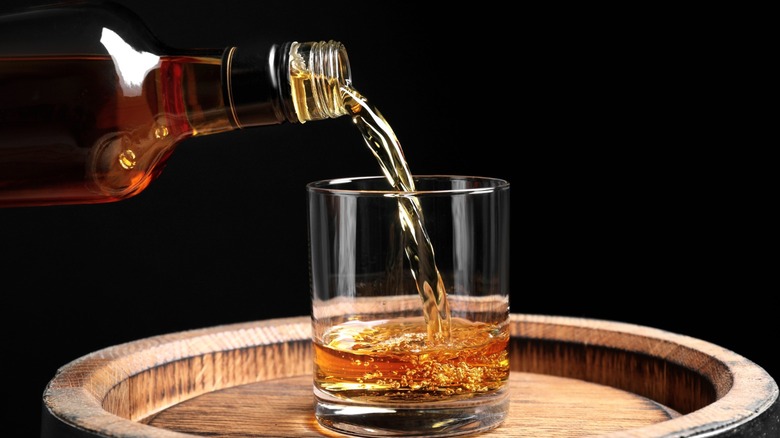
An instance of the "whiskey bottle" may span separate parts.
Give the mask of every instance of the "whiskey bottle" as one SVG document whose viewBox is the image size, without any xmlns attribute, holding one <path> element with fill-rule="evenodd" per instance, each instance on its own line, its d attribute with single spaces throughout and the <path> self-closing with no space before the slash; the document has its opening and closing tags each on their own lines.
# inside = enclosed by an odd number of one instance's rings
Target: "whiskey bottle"
<svg viewBox="0 0 780 438">
<path fill-rule="evenodd" d="M 346 114 L 340 89 L 352 80 L 345 46 L 336 41 L 294 42 L 209 49 L 174 49 L 160 42 L 136 14 L 115 2 L 89 1 L 28 9 L 0 16 L 0 207 L 103 203 L 123 200 L 138 194 L 157 178 L 179 143 L 191 137 L 216 134 L 244 128 L 336 118 Z"/>
</svg>

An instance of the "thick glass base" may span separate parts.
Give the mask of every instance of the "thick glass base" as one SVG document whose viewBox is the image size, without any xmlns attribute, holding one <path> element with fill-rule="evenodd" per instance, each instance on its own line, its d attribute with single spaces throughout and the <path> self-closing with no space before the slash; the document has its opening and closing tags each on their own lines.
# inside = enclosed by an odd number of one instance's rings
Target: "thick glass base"
<svg viewBox="0 0 780 438">
<path fill-rule="evenodd" d="M 429 403 L 387 404 L 364 404 L 334 398 L 315 389 L 315 415 L 319 423 L 324 427 L 341 433 L 363 437 L 396 436 L 422 437 L 429 436 L 434 437 L 457 436 L 475 434 L 498 427 L 506 419 L 509 409 L 509 397 L 506 391 L 461 401 Z"/>
</svg>

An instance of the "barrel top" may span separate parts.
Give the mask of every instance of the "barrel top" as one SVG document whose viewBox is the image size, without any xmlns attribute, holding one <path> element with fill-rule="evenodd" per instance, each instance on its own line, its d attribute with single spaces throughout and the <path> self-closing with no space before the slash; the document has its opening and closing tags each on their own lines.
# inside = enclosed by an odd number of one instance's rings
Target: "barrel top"
<svg viewBox="0 0 780 438">
<path fill-rule="evenodd" d="M 507 423 L 492 433 L 496 436 L 583 436 L 585 423 L 603 437 L 637 437 L 738 436 L 744 430 L 780 437 L 780 409 L 777 383 L 760 366 L 732 351 L 706 341 L 653 328 L 621 322 L 556 316 L 515 314 L 510 315 L 511 338 L 510 349 L 512 407 Z M 266 410 L 285 405 L 288 413 L 298 411 L 302 417 L 277 431 L 280 436 L 333 436 L 312 422 L 310 385 L 306 377 L 311 374 L 311 317 L 303 316 L 223 325 L 156 336 L 110 347 L 86 355 L 61 367 L 43 393 L 42 438 L 76 437 L 177 438 L 204 436 L 229 436 L 230 427 L 259 430 L 260 436 L 270 425 L 248 414 L 230 420 L 230 411 L 215 408 L 223 402 L 235 407 L 245 397 Z M 573 406 L 585 404 L 599 416 L 586 422 Z M 620 422 L 632 416 L 647 422 Z M 541 428 L 545 434 L 536 435 L 529 425 Z M 578 399 L 574 394 L 602 394 Z M 209 424 L 219 424 L 219 431 L 208 430 Z M 279 384 L 288 384 L 289 391 L 280 391 Z M 554 411 L 572 413 L 555 418 Z M 572 390 L 568 397 L 555 397 Z M 569 409 L 555 408 L 568 404 Z M 577 392 L 574 388 L 591 388 Z M 253 425 L 245 421 L 260 421 Z"/>
</svg>

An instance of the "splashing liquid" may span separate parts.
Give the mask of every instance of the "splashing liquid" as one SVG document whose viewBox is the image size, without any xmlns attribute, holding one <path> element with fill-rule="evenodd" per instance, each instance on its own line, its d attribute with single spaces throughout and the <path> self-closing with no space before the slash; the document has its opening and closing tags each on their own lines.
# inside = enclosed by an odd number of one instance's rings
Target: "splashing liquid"
<svg viewBox="0 0 780 438">
<path fill-rule="evenodd" d="M 434 251 L 424 224 L 423 212 L 418 199 L 414 195 L 398 197 L 399 216 L 405 239 L 404 250 L 422 302 L 424 318 L 427 326 L 428 342 L 432 344 L 447 343 L 451 338 L 450 327 L 451 319 L 447 299 L 445 286 L 436 265 Z M 402 148 L 391 127 L 377 109 L 368 103 L 366 99 L 350 86 L 340 88 L 345 107 L 362 136 L 367 146 L 378 161 L 386 179 L 394 189 L 403 192 L 415 192 L 413 177 L 405 160 Z"/>
</svg>

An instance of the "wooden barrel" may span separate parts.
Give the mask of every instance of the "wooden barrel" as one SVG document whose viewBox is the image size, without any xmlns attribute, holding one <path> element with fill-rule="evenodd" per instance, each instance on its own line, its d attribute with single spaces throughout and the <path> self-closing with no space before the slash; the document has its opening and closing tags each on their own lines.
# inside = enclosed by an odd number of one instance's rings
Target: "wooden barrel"
<svg viewBox="0 0 780 438">
<path fill-rule="evenodd" d="M 509 418 L 498 428 L 480 435 L 484 437 L 729 437 L 780 438 L 780 407 L 777 384 L 762 368 L 738 354 L 702 340 L 642 326 L 592 319 L 512 314 L 511 319 L 511 402 Z M 257 437 L 304 437 L 341 436 L 320 427 L 314 418 L 311 374 L 310 317 L 296 317 L 227 325 L 157 336 L 115 346 L 86 355 L 62 367 L 46 387 L 43 397 L 42 438 L 114 437 L 118 438 Z"/>
</svg>

